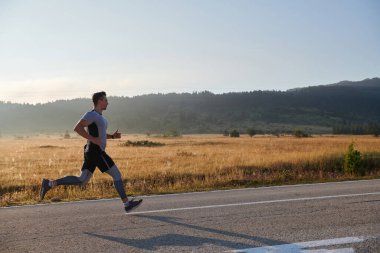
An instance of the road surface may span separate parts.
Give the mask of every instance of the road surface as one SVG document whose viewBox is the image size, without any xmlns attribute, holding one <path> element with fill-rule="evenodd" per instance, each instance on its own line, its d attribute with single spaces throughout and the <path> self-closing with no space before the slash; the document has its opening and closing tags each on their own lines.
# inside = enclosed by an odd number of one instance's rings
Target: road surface
<svg viewBox="0 0 380 253">
<path fill-rule="evenodd" d="M 380 252 L 380 180 L 365 180 L 345 182 L 271 187 L 152 196 L 142 196 L 144 202 L 135 212 L 127 214 L 123 212 L 122 203 L 117 199 L 48 204 L 6 208 L 0 208 L 0 252 L 180 252 L 319 252 Z"/>
</svg>

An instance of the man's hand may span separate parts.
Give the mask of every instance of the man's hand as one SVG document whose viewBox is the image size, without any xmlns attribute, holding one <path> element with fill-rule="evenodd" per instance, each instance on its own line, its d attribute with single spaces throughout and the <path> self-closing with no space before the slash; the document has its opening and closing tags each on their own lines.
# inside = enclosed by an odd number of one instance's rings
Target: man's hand
<svg viewBox="0 0 380 253">
<path fill-rule="evenodd" d="M 112 135 L 114 139 L 120 139 L 121 137 L 121 133 L 118 132 L 118 128 Z"/>
</svg>

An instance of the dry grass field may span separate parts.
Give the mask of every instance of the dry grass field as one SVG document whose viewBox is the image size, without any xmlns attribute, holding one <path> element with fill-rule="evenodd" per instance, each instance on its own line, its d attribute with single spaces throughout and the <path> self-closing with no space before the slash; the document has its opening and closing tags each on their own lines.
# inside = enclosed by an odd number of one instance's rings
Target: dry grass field
<svg viewBox="0 0 380 253">
<path fill-rule="evenodd" d="M 310 138 L 297 138 L 289 136 L 263 136 L 232 138 L 219 135 L 188 135 L 170 138 L 139 135 L 124 135 L 121 140 L 108 140 L 107 152 L 114 160 L 122 173 L 128 194 L 149 194 L 256 186 L 330 181 L 365 178 L 378 178 L 380 174 L 380 138 L 369 136 L 314 136 Z M 0 138 L 0 206 L 37 203 L 39 189 L 42 178 L 54 179 L 69 175 L 79 175 L 83 160 L 83 147 L 85 140 L 78 137 L 67 139 L 57 136 L 43 137 L 39 136 L 21 139 Z M 58 187 L 48 192 L 43 202 L 118 197 L 117 193 L 109 176 L 96 170 L 93 177 L 85 187 L 76 186 Z M 351 142 L 355 143 L 355 148 L 362 153 L 366 170 L 365 175 L 348 175 L 343 172 L 343 156 Z M 133 141 L 146 140 L 166 144 L 162 146 L 148 147 L 125 146 L 127 140 Z"/>
</svg>

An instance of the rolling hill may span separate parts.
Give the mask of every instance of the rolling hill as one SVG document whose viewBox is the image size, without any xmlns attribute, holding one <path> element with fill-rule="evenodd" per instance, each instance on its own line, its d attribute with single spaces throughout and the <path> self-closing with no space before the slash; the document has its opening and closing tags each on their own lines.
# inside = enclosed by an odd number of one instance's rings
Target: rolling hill
<svg viewBox="0 0 380 253">
<path fill-rule="evenodd" d="M 184 134 L 189 133 L 221 133 L 225 130 L 237 129 L 243 132 L 250 127 L 254 127 L 260 132 L 280 133 L 298 129 L 302 129 L 311 133 L 331 133 L 336 126 L 380 124 L 380 78 L 373 78 L 355 82 L 345 81 L 334 84 L 314 86 L 293 89 L 285 91 L 257 91 L 216 94 L 207 91 L 190 93 L 151 94 L 132 97 L 109 97 L 109 107 L 105 114 L 110 123 L 109 132 L 117 128 L 124 133 L 146 133 L 159 134 L 172 131 Z M 2 134 L 57 133 L 71 130 L 79 118 L 88 110 L 92 109 L 92 103 L 90 99 L 76 99 L 72 100 L 61 100 L 44 104 L 20 104 L 0 102 L 0 130 Z"/>
</svg>

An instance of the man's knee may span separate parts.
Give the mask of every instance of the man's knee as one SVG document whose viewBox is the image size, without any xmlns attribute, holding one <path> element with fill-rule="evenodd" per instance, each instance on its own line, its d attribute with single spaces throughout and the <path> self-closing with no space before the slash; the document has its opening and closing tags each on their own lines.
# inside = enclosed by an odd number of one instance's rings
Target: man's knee
<svg viewBox="0 0 380 253">
<path fill-rule="evenodd" d="M 81 182 L 81 186 L 83 186 L 87 184 L 90 179 L 92 175 L 92 173 L 88 170 L 84 169 L 86 170 L 82 170 L 81 174 L 79 178 L 79 179 Z"/>
<path fill-rule="evenodd" d="M 120 171 L 119 170 L 116 165 L 113 165 L 110 169 L 105 172 L 110 175 L 113 179 L 115 181 L 117 181 L 122 180 Z"/>
<path fill-rule="evenodd" d="M 80 181 L 82 182 L 81 185 L 81 186 L 85 186 L 88 182 L 90 178 L 87 179 L 83 180 L 85 181 Z"/>
</svg>

